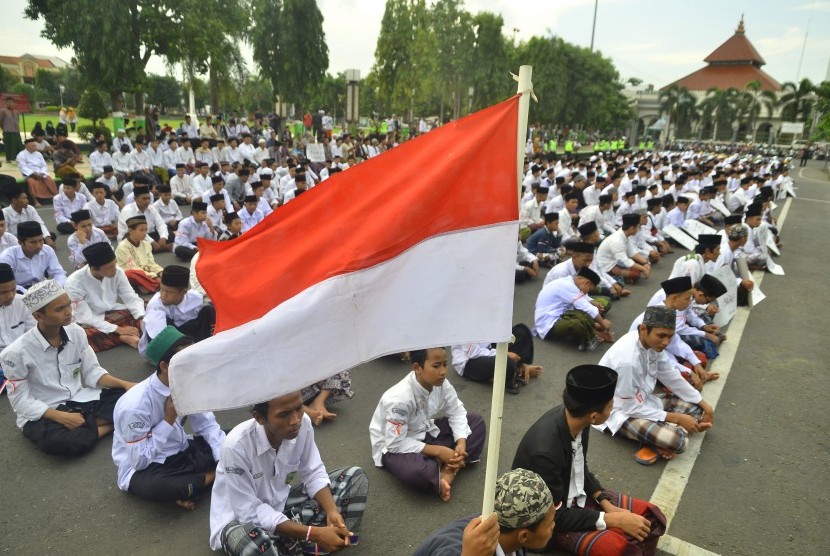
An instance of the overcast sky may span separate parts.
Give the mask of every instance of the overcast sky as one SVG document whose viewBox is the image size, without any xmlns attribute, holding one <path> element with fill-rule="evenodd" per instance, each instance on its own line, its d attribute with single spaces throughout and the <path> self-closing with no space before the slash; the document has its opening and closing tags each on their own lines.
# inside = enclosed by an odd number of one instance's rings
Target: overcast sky
<svg viewBox="0 0 830 556">
<path fill-rule="evenodd" d="M 830 1 L 792 0 L 699 0 L 693 3 L 675 0 L 599 0 L 594 47 L 613 60 L 622 78 L 635 77 L 659 87 L 674 81 L 703 66 L 703 58 L 732 35 L 743 12 L 748 37 L 768 64 L 763 69 L 780 82 L 806 77 L 816 82 L 826 79 L 830 60 Z M 523 40 L 535 35 L 555 35 L 577 45 L 590 46 L 594 0 L 466 0 L 469 12 L 490 11 L 503 15 L 505 34 Z M 385 4 L 383 0 L 317 0 L 324 17 L 324 29 L 329 50 L 330 72 L 334 73 L 356 67 L 364 77 L 373 65 L 375 47 Z M 70 50 L 60 51 L 39 35 L 43 23 L 26 20 L 22 15 L 26 0 L 4 0 L 6 14 L 20 14 L 17 22 L 7 16 L 1 55 L 19 55 L 26 53 L 59 56 L 68 61 L 73 57 Z M 148 66 L 149 72 L 166 73 L 162 60 L 153 59 Z M 255 71 L 248 46 L 242 46 L 251 70 Z M 798 65 L 807 38 L 800 70 Z"/>
</svg>

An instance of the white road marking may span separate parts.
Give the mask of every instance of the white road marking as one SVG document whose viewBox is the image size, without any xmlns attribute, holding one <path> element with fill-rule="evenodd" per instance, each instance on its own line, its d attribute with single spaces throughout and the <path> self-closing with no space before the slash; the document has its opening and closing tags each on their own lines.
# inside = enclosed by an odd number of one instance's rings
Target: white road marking
<svg viewBox="0 0 830 556">
<path fill-rule="evenodd" d="M 799 170 L 798 175 L 799 179 L 801 179 L 818 183 L 827 183 L 827 180 L 819 180 L 812 178 L 810 178 L 803 176 L 803 171 L 807 168 L 805 167 L 804 167 Z"/>
<path fill-rule="evenodd" d="M 815 199 L 802 197 L 799 197 L 795 200 L 802 201 L 816 202 L 825 203 L 830 203 L 830 200 L 819 199 Z"/>
<path fill-rule="evenodd" d="M 676 514 L 683 493 L 686 487 L 705 437 L 705 433 L 690 435 L 687 450 L 681 455 L 667 463 L 663 473 L 651 497 L 650 501 L 660 507 L 667 519 L 669 528 Z M 726 383 L 746 326 L 751 310 L 746 307 L 739 307 L 728 327 L 728 340 L 720 346 L 720 356 L 713 362 L 711 370 L 720 373 L 720 379 L 706 384 L 705 399 L 715 408 Z M 714 554 L 710 552 L 665 534 L 657 545 L 660 549 L 671 554 L 683 555 Z M 788 198 L 785 202 L 777 221 L 779 229 L 782 229 L 792 203 L 792 198 Z M 753 275 L 754 282 L 759 288 L 764 278 L 765 272 L 757 271 Z"/>
</svg>

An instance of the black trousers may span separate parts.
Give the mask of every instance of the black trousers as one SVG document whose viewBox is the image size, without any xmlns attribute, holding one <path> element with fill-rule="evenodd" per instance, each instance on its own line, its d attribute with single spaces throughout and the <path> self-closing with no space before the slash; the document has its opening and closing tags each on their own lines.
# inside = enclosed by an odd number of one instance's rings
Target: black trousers
<svg viewBox="0 0 830 556">
<path fill-rule="evenodd" d="M 81 403 L 73 402 L 68 402 L 57 407 L 57 410 L 62 411 L 82 414 L 85 419 L 84 425 L 71 430 L 54 421 L 44 418 L 26 423 L 23 428 L 23 435 L 31 441 L 43 452 L 50 455 L 71 456 L 77 456 L 87 453 L 99 441 L 96 420 L 101 419 L 112 422 L 115 404 L 126 390 L 119 388 L 102 390 L 99 400 Z"/>
<path fill-rule="evenodd" d="M 161 238 L 160 234 L 156 231 L 147 234 L 152 240 L 158 242 Z M 168 230 L 168 237 L 163 238 L 169 243 L 172 243 L 175 238 L 175 234 L 171 231 Z"/>
<path fill-rule="evenodd" d="M 514 326 L 512 332 L 516 340 L 509 345 L 509 351 L 515 353 L 521 357 L 521 361 L 526 364 L 533 364 L 534 348 L 531 331 L 526 325 L 520 323 Z M 495 372 L 495 356 L 487 356 L 470 359 L 465 365 L 463 377 L 476 382 L 488 382 L 493 379 Z M 518 366 L 516 362 L 508 358 L 507 362 L 506 385 L 515 384 L 518 371 Z"/>
<path fill-rule="evenodd" d="M 59 233 L 66 234 L 70 234 L 74 233 L 75 229 L 70 222 L 62 222 L 57 224 L 57 229 Z"/>
<path fill-rule="evenodd" d="M 180 259 L 184 261 L 191 261 L 197 252 L 196 250 L 182 245 L 179 245 L 174 247 L 174 254 Z"/>
<path fill-rule="evenodd" d="M 214 306 L 210 303 L 202 307 L 195 318 L 182 324 L 177 326 L 173 323 L 172 319 L 168 319 L 168 324 L 176 326 L 177 329 L 184 334 L 194 338 L 197 342 L 205 339 L 213 335 L 216 319 L 216 314 Z"/>
<path fill-rule="evenodd" d="M 206 489 L 205 480 L 205 473 L 214 470 L 216 466 L 211 447 L 203 437 L 197 436 L 189 441 L 189 447 L 184 451 L 169 457 L 162 463 L 152 463 L 147 468 L 135 472 L 130 481 L 129 492 L 141 498 L 158 502 L 167 502 L 181 500 L 199 500 L 202 496 Z"/>
</svg>

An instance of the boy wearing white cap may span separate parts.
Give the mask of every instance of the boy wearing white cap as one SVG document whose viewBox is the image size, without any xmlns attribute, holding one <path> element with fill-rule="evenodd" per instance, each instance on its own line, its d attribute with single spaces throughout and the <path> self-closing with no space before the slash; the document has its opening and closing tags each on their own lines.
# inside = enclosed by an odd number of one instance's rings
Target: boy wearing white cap
<svg viewBox="0 0 830 556">
<path fill-rule="evenodd" d="M 53 455 L 76 456 L 88 452 L 99 439 L 113 431 L 112 414 L 117 399 L 134 384 L 114 377 L 101 367 L 81 327 L 72 322 L 71 300 L 65 290 L 53 280 L 45 280 L 32 286 L 22 299 L 37 322 L 37 326 L 25 333 L 0 353 L 0 363 L 10 381 L 9 399 L 17 417 L 17 424 L 25 436 L 44 452 Z"/>
</svg>

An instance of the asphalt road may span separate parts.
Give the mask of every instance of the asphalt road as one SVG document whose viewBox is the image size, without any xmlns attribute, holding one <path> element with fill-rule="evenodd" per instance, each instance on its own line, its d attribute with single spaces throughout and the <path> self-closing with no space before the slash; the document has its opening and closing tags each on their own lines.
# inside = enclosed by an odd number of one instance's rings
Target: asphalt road
<svg viewBox="0 0 830 556">
<path fill-rule="evenodd" d="M 769 297 L 752 311 L 729 378 L 716 411 L 716 427 L 707 434 L 669 532 L 672 536 L 720 554 L 826 554 L 830 472 L 825 399 L 830 383 L 826 369 L 830 348 L 822 333 L 830 293 L 826 287 L 830 264 L 824 254 L 830 229 L 830 181 L 821 164 L 813 161 L 801 178 L 795 172 L 799 198 L 793 202 L 783 232 L 784 250 L 778 261 L 788 273 L 784 277 L 766 275 L 762 288 Z M 44 456 L 25 440 L 15 426 L 10 404 L 0 401 L 0 552 L 11 554 L 113 555 L 118 554 L 208 554 L 209 498 L 191 513 L 170 505 L 145 502 L 116 489 L 116 469 L 110 457 L 111 439 L 104 439 L 88 456 L 73 460 Z M 359 465 L 366 469 L 372 486 L 361 532 L 361 544 L 349 552 L 367 555 L 408 555 L 431 531 L 459 517 L 480 512 L 484 464 L 465 470 L 453 485 L 453 500 L 445 505 L 436 496 L 407 491 L 382 470 L 372 466 L 367 425 L 380 394 L 406 374 L 410 366 L 391 357 L 364 364 L 353 372 L 355 399 L 335 407 L 339 419 L 316 430 L 318 443 L 327 466 Z M 537 362 L 546 367 L 542 377 L 505 402 L 503 438 L 499 460 L 500 471 L 508 470 L 522 433 L 539 415 L 560 402 L 566 372 L 575 364 L 598 362 L 603 352 L 587 353 L 536 341 Z M 645 468 L 632 460 L 636 445 L 626 440 L 593 433 L 588 463 L 606 486 L 649 499 L 666 466 L 664 462 Z M 670 260 L 658 265 L 652 278 L 634 287 L 632 297 L 615 304 L 609 316 L 620 336 L 670 271 Z M 139 381 L 152 371 L 131 349 L 120 347 L 99 355 L 102 365 L 118 376 Z M 468 409 L 489 417 L 490 388 L 455 377 L 451 379 Z M 514 322 L 531 322 L 540 280 L 516 287 Z M 218 413 L 222 428 L 231 427 L 249 417 L 243 410 Z M 59 257 L 66 266 L 65 236 L 59 240 Z M 325 346 L 309 346 L 309 365 L 314 365 L 314 352 Z M 171 254 L 157 258 L 163 265 L 175 262 Z M 41 212 L 48 225 L 53 222 L 49 209 Z"/>
</svg>

